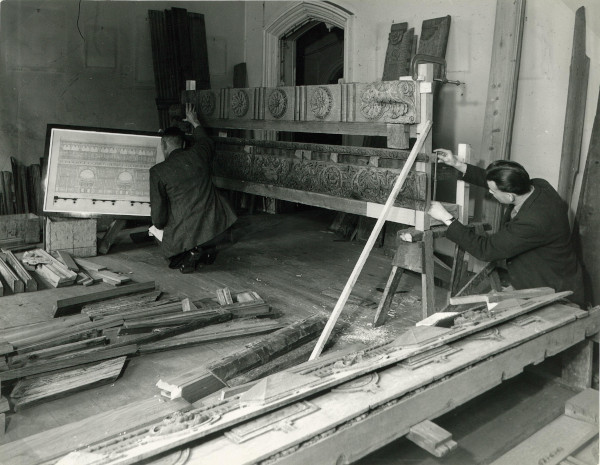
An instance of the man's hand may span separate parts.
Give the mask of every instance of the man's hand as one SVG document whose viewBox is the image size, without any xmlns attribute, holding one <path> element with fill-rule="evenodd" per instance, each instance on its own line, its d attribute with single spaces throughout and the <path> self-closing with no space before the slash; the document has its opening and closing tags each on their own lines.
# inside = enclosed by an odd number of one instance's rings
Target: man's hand
<svg viewBox="0 0 600 465">
<path fill-rule="evenodd" d="M 454 218 L 452 214 L 447 211 L 440 202 L 432 201 L 429 209 L 427 212 L 431 217 L 444 223 L 449 225 L 452 219 Z"/>
<path fill-rule="evenodd" d="M 186 117 L 183 121 L 188 121 L 194 128 L 198 127 L 200 124 L 200 122 L 195 112 L 193 105 L 189 103 L 185 104 Z"/>
<path fill-rule="evenodd" d="M 451 166 L 460 171 L 464 174 L 466 171 L 467 164 L 459 160 L 457 156 L 453 154 L 451 150 L 443 149 L 437 149 L 433 151 L 436 153 L 438 161 L 440 161 L 447 165 Z"/>
</svg>

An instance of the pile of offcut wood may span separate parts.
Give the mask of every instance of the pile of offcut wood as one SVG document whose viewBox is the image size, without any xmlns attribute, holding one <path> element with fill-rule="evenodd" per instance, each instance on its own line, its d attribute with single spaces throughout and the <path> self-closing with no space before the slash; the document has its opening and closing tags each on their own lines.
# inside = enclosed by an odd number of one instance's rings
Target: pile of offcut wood
<svg viewBox="0 0 600 465">
<path fill-rule="evenodd" d="M 163 350 L 184 347 L 230 337 L 267 333 L 282 328 L 282 324 L 269 318 L 275 316 L 269 305 L 253 292 L 239 293 L 232 298 L 230 304 L 223 305 L 208 299 L 196 301 L 179 297 L 164 298 L 153 282 L 132 284 L 109 290 L 58 300 L 54 308 L 55 312 L 53 320 L 0 330 L 0 382 L 4 385 L 16 383 L 10 391 L 10 401 L 14 410 L 100 384 L 113 382 L 120 374 L 128 357 Z"/>
</svg>

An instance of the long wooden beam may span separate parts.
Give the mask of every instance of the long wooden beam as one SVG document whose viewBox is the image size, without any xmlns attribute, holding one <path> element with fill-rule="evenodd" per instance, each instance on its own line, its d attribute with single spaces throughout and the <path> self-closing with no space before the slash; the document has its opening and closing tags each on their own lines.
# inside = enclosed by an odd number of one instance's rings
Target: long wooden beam
<svg viewBox="0 0 600 465">
<path fill-rule="evenodd" d="M 526 0 L 516 0 L 512 1 L 496 0 L 496 12 L 489 80 L 481 148 L 481 152 L 478 156 L 481 166 L 485 167 L 494 160 L 509 159 L 510 155 L 520 62 L 525 13 Z M 500 221 L 500 207 L 497 201 L 488 201 L 483 198 L 482 192 L 478 192 L 483 202 L 482 221 L 490 223 L 496 231 Z"/>
</svg>

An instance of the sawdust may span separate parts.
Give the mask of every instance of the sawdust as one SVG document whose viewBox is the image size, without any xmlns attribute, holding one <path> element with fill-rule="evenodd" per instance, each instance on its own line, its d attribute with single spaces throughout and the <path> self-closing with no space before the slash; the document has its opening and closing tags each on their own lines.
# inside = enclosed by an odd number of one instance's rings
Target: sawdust
<svg viewBox="0 0 600 465">
<path fill-rule="evenodd" d="M 393 337 L 393 333 L 389 327 L 383 326 L 377 327 L 375 328 L 371 325 L 364 327 L 353 326 L 345 329 L 344 333 L 339 338 L 339 342 L 343 344 L 354 344 L 358 342 L 368 345 L 372 345 L 378 343 L 391 339 Z"/>
</svg>

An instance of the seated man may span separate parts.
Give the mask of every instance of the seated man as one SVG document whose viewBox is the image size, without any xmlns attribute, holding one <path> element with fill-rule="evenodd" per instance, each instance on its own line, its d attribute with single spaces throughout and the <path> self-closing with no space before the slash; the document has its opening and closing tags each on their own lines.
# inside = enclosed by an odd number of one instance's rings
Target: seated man
<svg viewBox="0 0 600 465">
<path fill-rule="evenodd" d="M 208 264 L 214 262 L 216 252 L 215 245 L 237 218 L 232 208 L 218 192 L 212 181 L 212 161 L 214 154 L 214 143 L 207 136 L 190 104 L 186 104 L 186 120 L 194 126 L 193 135 L 194 142 L 191 147 L 183 149 L 184 135 L 180 129 L 173 127 L 166 129 L 162 136 L 161 144 L 166 160 L 150 168 L 150 198 L 152 223 L 156 228 L 164 230 L 161 245 L 164 255 L 170 258 L 170 268 L 179 268 L 182 273 L 192 273 L 200 262 Z"/>
<path fill-rule="evenodd" d="M 461 172 L 465 181 L 487 188 L 497 201 L 508 207 L 504 213 L 499 231 L 489 235 L 477 235 L 473 230 L 462 225 L 439 202 L 432 202 L 428 214 L 448 225 L 446 237 L 477 258 L 486 261 L 506 260 L 506 265 L 511 285 L 516 289 L 540 287 L 551 287 L 557 292 L 570 290 L 574 293 L 567 298 L 581 306 L 585 305 L 582 270 L 571 242 L 571 235 L 566 204 L 548 182 L 542 179 L 531 179 L 525 169 L 516 162 L 500 160 L 491 163 L 486 170 L 461 162 L 450 150 L 437 150 L 439 160 Z"/>
</svg>

